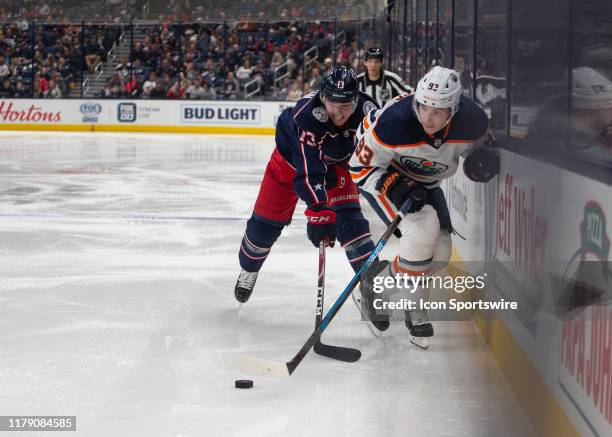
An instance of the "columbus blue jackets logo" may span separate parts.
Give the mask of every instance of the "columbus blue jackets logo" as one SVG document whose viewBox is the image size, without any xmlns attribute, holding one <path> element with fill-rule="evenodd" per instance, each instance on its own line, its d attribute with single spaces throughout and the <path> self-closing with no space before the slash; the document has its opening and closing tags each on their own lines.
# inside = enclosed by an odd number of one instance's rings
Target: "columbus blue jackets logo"
<svg viewBox="0 0 612 437">
<path fill-rule="evenodd" d="M 313 116 L 320 122 L 323 123 L 327 122 L 329 118 L 327 111 L 322 107 L 315 107 L 312 111 Z"/>
<path fill-rule="evenodd" d="M 448 169 L 447 165 L 437 162 L 418 157 L 405 156 L 401 158 L 401 162 L 402 166 L 406 168 L 410 171 L 416 174 L 426 176 L 435 176 L 444 173 Z"/>
</svg>

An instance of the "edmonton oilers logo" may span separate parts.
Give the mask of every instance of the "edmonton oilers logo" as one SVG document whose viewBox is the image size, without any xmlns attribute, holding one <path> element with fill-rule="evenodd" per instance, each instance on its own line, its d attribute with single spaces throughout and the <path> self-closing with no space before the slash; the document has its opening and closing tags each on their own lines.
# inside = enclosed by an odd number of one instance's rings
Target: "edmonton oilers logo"
<svg viewBox="0 0 612 437">
<path fill-rule="evenodd" d="M 405 168 L 409 169 L 413 173 L 425 176 L 433 176 L 438 175 L 444 172 L 448 169 L 447 165 L 437 162 L 418 157 L 405 156 L 401 158 L 401 163 Z"/>
</svg>

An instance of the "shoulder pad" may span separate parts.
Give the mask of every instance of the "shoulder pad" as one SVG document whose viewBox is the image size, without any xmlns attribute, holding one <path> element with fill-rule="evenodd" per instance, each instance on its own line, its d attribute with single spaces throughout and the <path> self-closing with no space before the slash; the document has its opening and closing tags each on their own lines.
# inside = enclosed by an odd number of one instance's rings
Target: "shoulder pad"
<svg viewBox="0 0 612 437">
<path fill-rule="evenodd" d="M 454 139 L 475 140 L 485 135 L 488 129 L 488 118 L 486 114 L 477 104 L 463 95 L 460 100 L 459 109 L 452 121 L 452 127 L 449 135 Z"/>
<path fill-rule="evenodd" d="M 399 145 L 410 144 L 419 140 L 412 134 L 412 127 L 416 118 L 412 109 L 412 96 L 407 96 L 402 99 L 396 98 L 393 104 L 389 104 L 382 110 L 374 128 L 374 133 L 377 139 L 382 145 L 394 147 Z"/>
</svg>

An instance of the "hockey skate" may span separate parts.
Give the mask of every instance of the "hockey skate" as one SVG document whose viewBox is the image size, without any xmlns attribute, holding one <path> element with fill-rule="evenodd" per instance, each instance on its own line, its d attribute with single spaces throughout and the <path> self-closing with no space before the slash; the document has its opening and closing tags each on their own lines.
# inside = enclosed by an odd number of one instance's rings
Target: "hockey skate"
<svg viewBox="0 0 612 437">
<path fill-rule="evenodd" d="M 386 331 L 389 327 L 389 315 L 385 312 L 378 312 L 374 307 L 374 301 L 377 297 L 377 293 L 374 292 L 374 278 L 390 265 L 388 261 L 384 260 L 385 261 L 374 261 L 371 265 L 361 276 L 360 290 L 362 298 L 362 308 L 365 310 L 367 317 L 379 331 Z"/>
<path fill-rule="evenodd" d="M 243 269 L 241 271 L 235 287 L 235 297 L 238 302 L 243 303 L 247 302 L 251 295 L 259 272 L 248 272 Z"/>
<path fill-rule="evenodd" d="M 405 311 L 405 323 L 410 333 L 410 341 L 416 346 L 422 349 L 427 350 L 429 346 L 429 342 L 428 337 L 432 337 L 434 334 L 433 326 L 430 322 L 426 309 L 416 309 L 414 310 L 409 310 Z"/>
</svg>

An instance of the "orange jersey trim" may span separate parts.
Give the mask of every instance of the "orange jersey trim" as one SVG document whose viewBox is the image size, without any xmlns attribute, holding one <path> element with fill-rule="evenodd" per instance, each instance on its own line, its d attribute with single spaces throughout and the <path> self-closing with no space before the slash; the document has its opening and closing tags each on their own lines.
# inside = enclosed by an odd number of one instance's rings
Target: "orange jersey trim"
<svg viewBox="0 0 612 437">
<path fill-rule="evenodd" d="M 416 143 L 408 144 L 391 145 L 384 142 L 378 137 L 375 131 L 376 130 L 372 130 L 372 133 L 375 139 L 381 146 L 394 149 L 395 148 L 417 147 L 419 146 L 428 144 L 428 143 L 424 141 L 420 141 Z"/>
<path fill-rule="evenodd" d="M 356 173 L 352 172 L 353 171 L 350 172 L 352 180 L 355 182 L 362 179 L 374 170 L 374 167 L 366 167 Z"/>
<path fill-rule="evenodd" d="M 378 197 L 381 203 L 393 221 L 394 218 L 395 220 L 396 214 L 391 207 L 388 202 L 385 196 L 379 193 Z"/>
</svg>

